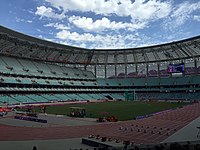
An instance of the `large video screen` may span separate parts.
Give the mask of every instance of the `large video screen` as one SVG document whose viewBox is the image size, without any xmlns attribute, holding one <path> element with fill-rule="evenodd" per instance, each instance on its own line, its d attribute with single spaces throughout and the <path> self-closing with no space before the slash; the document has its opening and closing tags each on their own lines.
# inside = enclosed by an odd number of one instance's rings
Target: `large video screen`
<svg viewBox="0 0 200 150">
<path fill-rule="evenodd" d="M 171 73 L 183 73 L 184 71 L 184 63 L 179 63 L 181 64 L 169 64 L 168 67 L 168 72 Z"/>
</svg>

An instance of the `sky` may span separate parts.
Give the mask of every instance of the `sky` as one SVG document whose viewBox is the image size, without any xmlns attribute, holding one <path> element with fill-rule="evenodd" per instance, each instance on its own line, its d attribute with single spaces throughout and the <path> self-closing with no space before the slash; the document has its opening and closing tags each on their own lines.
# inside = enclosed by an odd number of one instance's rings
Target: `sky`
<svg viewBox="0 0 200 150">
<path fill-rule="evenodd" d="M 50 41 L 67 45 L 91 49 L 116 49 L 141 47 L 145 46 L 154 45 L 176 41 L 200 35 L 200 0 L 0 0 L 0 25 L 10 28 L 19 32 Z"/>
</svg>

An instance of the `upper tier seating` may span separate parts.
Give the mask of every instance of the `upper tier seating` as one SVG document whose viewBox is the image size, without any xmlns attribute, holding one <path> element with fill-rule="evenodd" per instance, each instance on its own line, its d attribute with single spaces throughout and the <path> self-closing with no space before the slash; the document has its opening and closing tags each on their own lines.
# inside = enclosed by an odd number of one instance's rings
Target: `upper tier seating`
<svg viewBox="0 0 200 150">
<path fill-rule="evenodd" d="M 186 67 L 185 70 L 185 74 L 192 75 L 190 74 L 195 74 L 196 72 L 196 71 L 195 67 Z"/>
<path fill-rule="evenodd" d="M 195 75 L 191 76 L 185 76 L 177 77 L 159 78 L 155 77 L 143 78 L 134 78 L 116 79 L 97 79 L 98 85 L 103 86 L 151 86 L 174 85 L 184 85 L 195 84 L 200 83 L 200 76 L 198 75 Z"/>
<path fill-rule="evenodd" d="M 15 85 L 34 85 L 36 88 L 40 88 L 40 86 L 48 86 L 49 91 L 54 91 L 49 88 L 52 88 L 52 86 L 75 86 L 73 87 L 82 86 L 97 86 L 96 80 L 95 77 L 92 72 L 87 71 L 78 69 L 76 68 L 71 68 L 63 66 L 61 66 L 53 64 L 49 64 L 45 62 L 38 62 L 25 59 L 13 58 L 15 57 L 0 56 L 0 83 L 4 84 L 4 87 L 6 83 L 8 85 L 5 87 L 10 87 L 9 84 L 12 84 L 12 88 Z M 21 89 L 13 88 L 13 90 L 22 90 L 22 86 L 21 87 Z M 5 91 L 6 90 L 2 87 L 0 87 L 1 90 Z M 61 91 L 63 90 L 61 89 L 57 89 Z"/>
<path fill-rule="evenodd" d="M 154 70 L 150 70 L 148 73 L 148 76 L 151 77 L 158 76 L 158 71 Z"/>
<path fill-rule="evenodd" d="M 131 72 L 126 75 L 125 73 L 120 73 L 116 76 L 112 76 L 108 78 L 110 79 L 115 78 L 127 78 L 125 77 L 130 78 L 145 78 L 147 75 L 144 73 Z M 159 77 L 157 76 L 164 77 L 170 77 L 170 74 L 167 69 L 162 69 L 162 71 L 161 69 L 159 73 L 157 70 L 149 70 L 147 74 L 148 74 L 148 77 Z M 187 75 L 200 74 L 200 65 L 198 68 L 197 66 L 197 70 L 195 67 L 185 67 L 185 71 L 184 74 Z M 160 76 L 159 74 L 160 72 Z"/>
<path fill-rule="evenodd" d="M 74 79 L 88 80 L 89 79 L 95 79 L 95 77 L 92 73 L 92 72 L 80 70 L 81 69 L 71 68 L 63 66 L 62 67 L 54 64 L 48 64 L 44 62 L 39 62 L 23 59 L 14 58 L 12 57 L 0 56 L 0 72 L 3 73 L 28 76 L 47 77 L 63 78 Z"/>
<path fill-rule="evenodd" d="M 134 72 L 128 74 L 127 78 L 122 78 L 126 76 L 123 72 L 117 75 L 121 78 L 103 79 L 96 79 L 93 73 L 89 71 L 81 70 L 76 68 L 72 68 L 55 64 L 51 64 L 47 62 L 34 61 L 26 59 L 23 59 L 5 56 L 0 56 L 0 92 L 5 93 L 11 94 L 19 92 L 19 94 L 24 93 L 28 94 L 39 93 L 44 93 L 48 92 L 55 93 L 61 92 L 60 93 L 72 92 L 72 95 L 62 96 L 60 98 L 61 100 L 76 99 L 76 100 L 105 99 L 105 97 L 103 94 L 108 93 L 115 99 L 124 99 L 124 96 L 116 94 L 117 93 L 123 94 L 127 90 L 133 90 L 133 86 L 137 93 L 143 91 L 158 92 L 161 88 L 167 91 L 171 89 L 167 87 L 176 85 L 180 86 L 172 89 L 174 90 L 181 90 L 187 91 L 191 89 L 190 85 L 197 85 L 200 81 L 200 75 L 190 75 L 191 72 L 194 72 L 194 68 L 186 69 L 187 75 L 180 77 L 172 77 L 168 74 L 167 70 L 161 70 L 160 75 L 164 78 L 158 78 L 157 76 L 158 72 L 155 70 L 150 70 L 148 75 L 152 77 L 147 77 L 143 78 L 143 74 L 138 74 Z M 19 98 L 12 95 L 8 95 L 5 101 L 10 101 L 11 98 L 15 102 L 29 102 L 26 97 Z M 163 99 L 172 98 L 168 96 L 168 92 L 164 95 L 158 94 L 157 98 Z M 198 94 L 192 94 L 196 96 L 187 96 L 185 97 L 193 100 L 197 98 Z M 38 99 L 35 99 L 35 97 L 29 97 L 31 102 L 38 102 Z M 40 99 L 40 102 L 49 101 L 46 97 L 47 95 Z M 177 99 L 183 99 L 175 95 L 177 94 L 171 94 Z M 79 95 L 78 92 L 88 93 Z M 89 94 L 93 92 L 100 93 L 100 94 Z M 154 98 L 150 93 L 150 97 Z M 54 100 L 51 96 L 50 100 Z M 148 99 L 148 97 L 144 97 L 144 99 Z M 194 88 L 199 88 L 198 86 Z"/>
</svg>

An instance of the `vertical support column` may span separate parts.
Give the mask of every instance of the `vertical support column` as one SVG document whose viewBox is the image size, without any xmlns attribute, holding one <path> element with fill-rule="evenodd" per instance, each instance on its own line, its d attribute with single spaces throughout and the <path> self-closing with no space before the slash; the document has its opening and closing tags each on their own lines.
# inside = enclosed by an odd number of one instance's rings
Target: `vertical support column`
<svg viewBox="0 0 200 150">
<path fill-rule="evenodd" d="M 84 65 L 84 70 L 86 70 L 86 65 Z"/>
<path fill-rule="evenodd" d="M 137 63 L 135 63 L 136 71 L 137 75 L 138 73 L 138 68 Z"/>
<path fill-rule="evenodd" d="M 107 67 L 106 63 L 104 67 L 105 71 L 105 78 L 107 78 Z"/>
<path fill-rule="evenodd" d="M 158 72 L 158 76 L 160 79 L 160 63 L 157 64 Z"/>
<path fill-rule="evenodd" d="M 97 79 L 97 74 L 96 65 L 94 65 L 94 70 L 95 76 Z"/>
<path fill-rule="evenodd" d="M 184 71 L 183 76 L 185 76 L 186 63 L 186 62 L 185 58 L 182 62 L 184 63 Z"/>
<path fill-rule="evenodd" d="M 117 63 L 117 55 L 115 53 L 114 57 L 114 61 L 115 69 L 115 78 L 117 78 L 117 65 L 116 67 Z"/>
<path fill-rule="evenodd" d="M 193 58 L 194 60 L 195 73 L 195 74 L 199 73 L 197 71 L 197 62 L 196 58 Z"/>
<path fill-rule="evenodd" d="M 150 64 L 146 63 L 146 75 L 148 78 L 149 74 L 148 76 L 149 69 L 149 65 Z"/>
<path fill-rule="evenodd" d="M 125 63 L 125 78 L 127 78 L 127 63 Z"/>
<path fill-rule="evenodd" d="M 117 66 L 115 62 L 115 78 L 117 78 Z"/>
<path fill-rule="evenodd" d="M 170 79 L 172 77 L 172 73 L 170 73 Z M 171 61 L 170 64 L 173 64 Z"/>
</svg>

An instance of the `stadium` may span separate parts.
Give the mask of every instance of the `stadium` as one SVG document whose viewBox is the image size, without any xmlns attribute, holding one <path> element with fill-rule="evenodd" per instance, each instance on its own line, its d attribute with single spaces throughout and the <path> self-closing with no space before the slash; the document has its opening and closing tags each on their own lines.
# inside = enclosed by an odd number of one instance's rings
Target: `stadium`
<svg viewBox="0 0 200 150">
<path fill-rule="evenodd" d="M 1 72 L 0 89 L 1 93 L 0 98 L 1 112 L 0 124 L 1 132 L 0 139 L 3 145 L 8 149 L 16 148 L 23 149 L 31 149 L 34 145 L 40 149 L 55 149 L 55 146 L 61 149 L 92 149 L 96 148 L 107 149 L 136 149 L 154 149 L 162 144 L 169 148 L 170 143 L 177 141 L 179 146 L 194 148 L 198 148 L 198 139 L 200 107 L 199 103 L 200 89 L 200 59 L 200 38 L 199 36 L 179 41 L 158 45 L 138 48 L 126 49 L 87 49 L 63 45 L 35 38 L 0 26 L 0 43 L 1 47 L 0 64 L 0 74 Z M 66 116 L 70 112 L 70 108 L 77 109 L 79 114 L 75 117 L 73 109 L 73 116 Z M 105 117 L 110 116 L 110 121 Z"/>
</svg>

